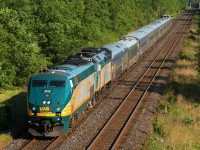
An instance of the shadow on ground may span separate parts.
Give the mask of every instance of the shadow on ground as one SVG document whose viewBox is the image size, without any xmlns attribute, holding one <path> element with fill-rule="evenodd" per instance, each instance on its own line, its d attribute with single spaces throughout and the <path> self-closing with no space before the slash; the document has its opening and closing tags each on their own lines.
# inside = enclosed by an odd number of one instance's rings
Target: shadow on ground
<svg viewBox="0 0 200 150">
<path fill-rule="evenodd" d="M 27 92 L 22 92 L 17 95 L 16 95 L 2 103 L 0 103 L 0 134 L 4 133 L 5 134 L 10 134 L 14 139 L 16 138 L 24 132 L 26 131 L 26 127 L 27 111 L 26 93 Z"/>
<path fill-rule="evenodd" d="M 198 83 L 179 83 L 174 81 L 173 80 L 170 84 L 174 90 L 176 95 L 180 94 L 184 96 L 188 101 L 193 102 L 200 104 L 200 83 L 196 82 Z"/>
</svg>

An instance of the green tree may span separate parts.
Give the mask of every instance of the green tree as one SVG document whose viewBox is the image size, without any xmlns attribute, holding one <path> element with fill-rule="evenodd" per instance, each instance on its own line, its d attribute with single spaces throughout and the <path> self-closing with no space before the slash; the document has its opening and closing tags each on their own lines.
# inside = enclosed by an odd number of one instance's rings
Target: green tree
<svg viewBox="0 0 200 150">
<path fill-rule="evenodd" d="M 0 40 L 0 50 L 1 54 L 0 59 L 0 87 L 19 86 L 25 83 L 28 78 L 42 68 L 54 66 L 61 63 L 70 55 L 80 50 L 85 47 L 92 46 L 99 46 L 119 40 L 122 36 L 154 21 L 163 14 L 166 13 L 170 14 L 175 13 L 186 7 L 188 2 L 187 0 L 148 0 L 144 2 L 143 0 L 84 0 L 56 0 L 52 1 L 36 0 L 0 0 L 0 31 L 1 35 Z"/>
<path fill-rule="evenodd" d="M 47 64 L 46 58 L 41 55 L 40 53 L 40 49 L 34 41 L 35 40 L 37 39 L 36 36 L 31 33 L 27 31 L 27 29 L 25 25 L 20 23 L 20 18 L 17 12 L 14 10 L 6 8 L 0 10 L 0 23 L 1 21 L 0 27 L 1 39 L 0 37 L 1 53 L 1 63 L 0 61 L 1 70 L 0 87 L 8 87 L 14 85 L 18 86 L 26 82 L 27 77 L 29 77 L 35 72 L 42 67 L 45 67 Z"/>
</svg>

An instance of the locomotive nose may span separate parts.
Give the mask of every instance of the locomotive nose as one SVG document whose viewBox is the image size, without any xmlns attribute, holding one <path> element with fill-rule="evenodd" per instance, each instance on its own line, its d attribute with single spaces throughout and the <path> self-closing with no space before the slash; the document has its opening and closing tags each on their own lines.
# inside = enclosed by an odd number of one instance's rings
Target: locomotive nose
<svg viewBox="0 0 200 150">
<path fill-rule="evenodd" d="M 50 75 L 46 75 L 44 76 L 40 75 L 32 79 L 29 84 L 28 101 L 28 114 L 29 118 L 28 123 L 28 132 L 35 136 L 57 136 L 61 134 L 64 130 L 64 126 L 66 128 L 64 124 L 66 122 L 67 118 L 62 118 L 61 113 L 63 109 L 67 102 L 66 100 L 70 93 L 70 85 L 67 79 L 61 76 Z"/>
<path fill-rule="evenodd" d="M 52 112 L 56 113 L 57 112 L 61 112 L 63 108 L 67 98 L 70 92 L 70 89 L 68 85 L 69 84 L 68 81 L 61 78 L 57 79 L 55 77 L 53 78 L 48 78 L 48 80 L 40 79 L 36 79 L 32 80 L 29 86 L 30 87 L 29 92 L 29 109 L 34 113 Z"/>
</svg>

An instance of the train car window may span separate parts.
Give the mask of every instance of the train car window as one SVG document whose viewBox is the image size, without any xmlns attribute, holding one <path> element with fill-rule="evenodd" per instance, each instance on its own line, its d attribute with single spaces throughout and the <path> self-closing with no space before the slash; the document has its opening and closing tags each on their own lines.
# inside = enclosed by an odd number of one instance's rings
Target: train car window
<svg viewBox="0 0 200 150">
<path fill-rule="evenodd" d="M 105 58 L 104 56 L 104 62 L 108 61 L 107 60 L 106 56 Z"/>
<path fill-rule="evenodd" d="M 92 60 L 93 63 L 97 63 L 96 59 L 94 57 Z"/>
<path fill-rule="evenodd" d="M 75 75 L 74 80 L 75 85 L 77 85 L 79 83 L 78 80 L 77 75 L 76 77 Z"/>
<path fill-rule="evenodd" d="M 50 81 L 50 87 L 65 87 L 65 81 Z"/>
<path fill-rule="evenodd" d="M 81 82 L 81 76 L 79 75 L 77 75 L 78 82 Z"/>
<path fill-rule="evenodd" d="M 33 80 L 32 83 L 32 87 L 47 87 L 47 80 Z"/>
<path fill-rule="evenodd" d="M 81 77 L 82 76 L 78 75 L 74 77 L 74 81 L 75 85 L 76 85 L 82 81 Z"/>
<path fill-rule="evenodd" d="M 140 47 L 142 48 L 146 45 L 146 41 L 142 43 Z"/>
<path fill-rule="evenodd" d="M 97 55 L 96 57 L 100 60 L 102 59 Z"/>
</svg>

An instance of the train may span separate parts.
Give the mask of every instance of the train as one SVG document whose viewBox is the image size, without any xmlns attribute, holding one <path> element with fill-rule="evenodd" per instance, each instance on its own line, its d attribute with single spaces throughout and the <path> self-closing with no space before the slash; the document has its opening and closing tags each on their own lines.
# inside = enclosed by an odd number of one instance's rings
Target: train
<svg viewBox="0 0 200 150">
<path fill-rule="evenodd" d="M 28 133 L 34 136 L 53 137 L 59 136 L 68 130 L 72 125 L 74 121 L 77 121 L 78 116 L 94 104 L 97 99 L 100 95 L 103 89 L 108 89 L 111 85 L 111 83 L 117 80 L 132 67 L 149 48 L 160 38 L 168 32 L 172 25 L 172 17 L 165 15 L 154 22 L 126 35 L 116 42 L 97 47 L 85 48 L 78 52 L 70 56 L 60 65 L 58 65 L 51 69 L 43 69 L 37 74 L 31 77 L 28 84 L 27 104 L 28 124 Z"/>
</svg>

